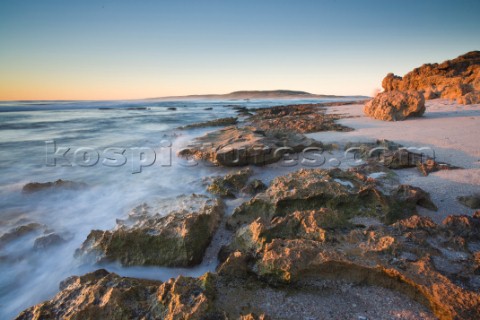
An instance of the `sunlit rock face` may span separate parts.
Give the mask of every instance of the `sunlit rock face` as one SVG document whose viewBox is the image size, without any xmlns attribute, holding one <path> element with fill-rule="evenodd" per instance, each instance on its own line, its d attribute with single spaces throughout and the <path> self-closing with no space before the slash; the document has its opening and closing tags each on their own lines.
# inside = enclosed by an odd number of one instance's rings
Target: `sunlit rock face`
<svg viewBox="0 0 480 320">
<path fill-rule="evenodd" d="M 223 204 L 220 200 L 198 195 L 193 195 L 188 197 L 184 196 L 171 200 L 172 204 L 167 203 L 157 208 L 151 208 L 145 205 L 135 208 L 126 220 L 119 220 L 115 229 L 107 231 L 93 230 L 76 253 L 77 257 L 83 256 L 94 259 L 98 262 L 111 261 L 118 261 L 124 266 L 141 265 L 174 266 L 191 266 L 201 263 L 203 255 L 211 240 L 220 222 L 223 212 Z M 170 208 L 176 208 L 170 212 Z"/>
<path fill-rule="evenodd" d="M 423 115 L 425 111 L 425 100 L 422 94 L 416 91 L 412 91 L 404 92 L 395 90 L 381 93 L 371 100 L 366 103 L 364 109 L 365 114 L 373 118 L 386 121 L 400 121 L 412 117 L 418 117 Z"/>
<path fill-rule="evenodd" d="M 480 102 L 480 51 L 473 51 L 442 63 L 425 64 L 406 74 L 403 78 L 390 73 L 383 80 L 382 85 L 385 91 L 403 91 L 414 90 L 423 92 L 426 99 L 444 98 L 451 99 L 463 104 L 474 104 Z"/>
</svg>

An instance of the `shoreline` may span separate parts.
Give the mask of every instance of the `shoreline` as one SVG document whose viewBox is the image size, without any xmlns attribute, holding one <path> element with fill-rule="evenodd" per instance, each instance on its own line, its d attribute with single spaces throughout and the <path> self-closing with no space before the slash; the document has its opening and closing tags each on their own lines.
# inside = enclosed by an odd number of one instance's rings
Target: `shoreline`
<svg viewBox="0 0 480 320">
<path fill-rule="evenodd" d="M 233 314 L 244 313 L 234 304 L 249 301 L 249 305 L 257 305 L 249 311 L 267 312 L 281 318 L 292 316 L 291 311 L 284 308 L 270 309 L 268 302 L 278 299 L 294 299 L 296 305 L 306 317 L 310 312 L 322 312 L 328 309 L 330 313 L 340 317 L 355 314 L 362 318 L 365 315 L 382 318 L 382 316 L 397 314 L 397 316 L 407 319 L 433 319 L 433 314 L 424 307 L 432 307 L 429 303 L 437 305 L 439 302 L 434 299 L 427 303 L 420 299 L 414 284 L 422 281 L 415 272 L 407 276 L 413 277 L 414 287 L 396 288 L 390 277 L 379 273 L 378 280 L 369 279 L 369 274 L 377 272 L 376 267 L 362 256 L 363 254 L 372 254 L 388 268 L 392 268 L 391 260 L 385 260 L 383 251 L 388 250 L 397 240 L 402 247 L 403 234 L 399 235 L 392 228 L 391 222 L 382 221 L 382 215 L 368 218 L 369 215 L 362 216 L 361 212 L 369 208 L 369 201 L 360 200 L 360 207 L 352 219 L 334 218 L 334 227 L 326 227 L 325 231 L 316 221 L 330 211 L 325 212 L 323 208 L 316 212 L 316 199 L 314 195 L 310 200 L 310 193 L 331 191 L 321 191 L 323 178 L 315 175 L 331 175 L 327 186 L 334 185 L 354 200 L 363 190 L 371 188 L 376 196 L 371 201 L 379 201 L 378 205 L 386 205 L 385 210 L 391 210 L 389 203 L 397 202 L 409 210 L 409 214 L 402 221 L 400 217 L 393 218 L 397 223 L 408 225 L 412 223 L 409 219 L 432 219 L 420 223 L 434 224 L 435 234 L 443 237 L 444 228 L 442 221 L 452 214 L 466 214 L 472 216 L 474 210 L 464 207 L 456 200 L 456 197 L 476 190 L 480 180 L 477 180 L 480 170 L 474 161 L 476 154 L 471 145 L 475 146 L 475 141 L 468 140 L 460 150 L 469 156 L 462 155 L 459 159 L 456 152 L 452 154 L 451 145 L 447 145 L 449 148 L 439 148 L 438 132 L 433 130 L 430 135 L 422 135 L 423 140 L 411 141 L 429 128 L 425 123 L 435 128 L 464 112 L 473 124 L 480 120 L 480 111 L 475 109 L 477 106 L 457 106 L 439 101 L 427 102 L 427 113 L 424 117 L 403 122 L 387 122 L 372 120 L 363 116 L 363 105 L 347 103 L 340 105 L 293 105 L 249 110 L 237 106 L 240 122 L 230 127 L 211 128 L 212 130 L 201 130 L 205 135 L 194 138 L 194 141 L 218 144 L 213 155 L 198 148 L 194 144 L 186 146 L 191 152 L 187 156 L 193 156 L 199 161 L 216 162 L 222 166 L 216 171 L 223 174 L 217 178 L 221 188 L 233 194 L 233 199 L 218 196 L 210 191 L 210 197 L 221 200 L 227 205 L 219 225 L 212 227 L 215 231 L 211 234 L 211 240 L 203 252 L 203 261 L 195 266 L 187 266 L 188 274 L 211 270 L 200 278 L 178 277 L 165 282 L 152 282 L 151 285 L 163 287 L 187 280 L 187 291 L 179 295 L 200 291 L 211 308 L 224 309 Z M 428 141 L 428 146 L 435 148 L 437 159 L 465 168 L 431 173 L 424 178 L 416 168 L 394 169 L 396 178 L 391 181 L 383 178 L 376 179 L 369 178 L 368 173 L 376 176 L 379 173 L 386 174 L 376 167 L 377 164 L 365 163 L 367 167 L 352 167 L 343 162 L 340 166 L 328 162 L 319 168 L 308 168 L 303 166 L 283 166 L 278 162 L 281 158 L 274 157 L 265 150 L 260 154 L 261 161 L 256 163 L 258 154 L 250 158 L 247 153 L 241 165 L 228 162 L 232 161 L 227 151 L 223 158 L 218 158 L 225 142 L 235 144 L 237 140 L 244 144 L 240 146 L 246 148 L 247 152 L 254 151 L 258 149 L 250 149 L 260 143 L 269 147 L 287 145 L 293 141 L 292 150 L 300 150 L 310 146 L 321 146 L 329 156 L 342 158 L 345 145 L 351 142 L 371 142 L 381 138 L 404 144 L 405 146 L 423 147 Z M 272 223 L 275 229 L 281 220 L 264 217 L 262 210 L 268 211 L 269 202 L 276 197 L 288 204 L 289 193 L 299 191 L 300 197 L 313 211 L 287 211 L 280 214 L 283 219 L 290 219 L 287 225 L 298 223 L 298 214 L 313 214 L 301 223 L 317 223 L 306 227 L 307 238 L 304 238 L 300 231 L 275 239 L 274 234 L 271 246 L 277 242 L 285 242 L 280 246 L 293 246 L 285 252 L 272 247 L 256 234 L 256 224 L 267 233 Z M 147 281 L 133 278 L 118 278 L 115 274 L 100 270 L 80 277 L 73 277 L 69 286 L 62 285 L 61 290 L 53 299 L 42 304 L 46 308 L 56 308 L 57 299 L 65 299 L 64 295 L 72 294 L 69 290 L 96 290 L 98 284 L 105 280 L 134 282 L 128 285 L 137 286 L 136 281 Z M 370 244 L 370 240 L 354 244 L 366 251 L 359 257 L 337 256 L 336 250 L 351 250 L 353 249 L 336 248 L 337 245 L 349 247 L 344 238 L 350 233 L 360 230 L 386 235 L 379 239 L 387 239 L 387 243 Z M 268 189 L 256 191 L 251 196 L 243 196 L 240 189 L 233 188 L 226 179 L 230 175 L 234 182 L 240 169 L 252 166 L 253 170 L 243 183 L 259 178 L 270 185 L 265 187 Z M 354 285 L 358 293 L 346 300 L 347 305 L 341 310 L 336 307 L 328 308 L 329 300 Z M 401 184 L 411 184 L 411 189 L 405 189 L 416 195 L 410 200 L 401 197 L 395 199 L 393 188 Z M 250 301 L 248 298 L 238 302 L 223 295 L 266 295 L 266 301 Z M 197 288 L 196 281 L 214 281 L 210 284 L 222 298 L 216 301 L 206 290 L 206 287 Z M 322 268 L 329 268 L 329 263 L 341 263 L 338 275 L 334 272 L 334 282 L 324 282 L 324 277 L 331 272 Z M 358 298 L 364 295 L 386 296 L 388 301 L 397 301 L 394 306 L 390 302 L 368 302 Z M 320 274 L 304 278 L 296 268 L 319 268 Z M 276 270 L 275 264 L 265 270 L 260 267 L 269 253 L 274 262 L 278 258 L 280 269 Z M 109 268 L 123 275 L 134 276 L 136 267 L 129 269 L 128 266 Z M 135 229 L 123 229 L 123 222 L 117 222 L 117 227 L 103 232 L 109 237 L 119 230 L 123 232 L 137 231 Z M 317 295 L 309 296 L 309 290 L 329 288 L 333 295 L 321 297 Z M 423 258 L 408 255 L 404 264 L 426 263 Z M 302 256 L 321 251 L 315 254 L 326 255 L 326 262 L 317 258 L 304 261 Z M 433 211 L 418 206 L 423 201 L 430 202 L 430 196 L 438 211 Z M 474 126 L 459 125 L 455 130 L 465 130 L 474 134 L 478 129 Z M 133 216 L 133 223 L 140 221 L 139 226 L 152 220 L 141 220 L 149 217 Z M 277 133 L 269 135 L 267 127 L 273 126 L 277 131 L 287 130 L 280 135 Z M 192 125 L 209 127 L 218 123 L 209 121 Z M 264 207 L 258 212 L 255 201 L 266 201 Z M 101 238 L 96 239 L 100 248 L 110 245 Z M 318 235 L 323 233 L 336 240 L 330 243 L 328 238 L 317 239 Z M 310 242 L 314 239 L 327 247 L 320 249 Z M 298 259 L 290 256 L 289 250 L 298 251 Z M 458 290 L 455 285 L 446 280 L 445 286 Z M 33 309 L 27 309 L 21 316 L 29 317 Z M 357 303 L 371 310 L 363 312 L 357 307 Z M 454 192 L 448 187 L 452 185 L 452 179 L 456 177 Z M 418 250 L 426 250 L 430 254 L 430 249 L 418 244 Z M 177 213 L 173 212 L 163 217 L 173 219 Z M 309 299 L 316 299 L 316 308 L 309 304 Z M 82 250 L 88 251 L 89 241 L 85 241 Z M 472 187 L 459 187 L 470 180 Z M 253 247 L 264 248 L 252 255 Z M 281 190 L 293 182 L 293 189 Z M 347 196 L 334 193 L 332 199 Z M 137 298 L 129 297 L 131 303 L 138 303 Z M 267 319 L 255 316 L 240 319 Z M 165 288 L 170 296 L 177 294 L 169 291 L 172 287 Z M 212 183 L 212 176 L 204 185 L 207 186 Z M 98 264 L 98 267 L 112 267 L 112 265 Z M 465 135 L 465 131 L 457 132 L 458 137 Z M 434 269 L 432 277 L 437 277 L 438 271 Z M 296 292 L 287 298 L 285 292 Z M 186 306 L 186 314 L 194 311 Z M 424 290 L 434 290 L 427 284 Z M 155 266 L 148 272 L 155 274 Z M 458 309 L 453 312 L 471 312 Z M 180 275 L 186 274 L 177 268 Z M 213 277 L 213 280 L 206 280 L 205 277 Z M 75 300 L 68 300 L 68 303 L 76 303 Z M 455 108 L 455 112 L 444 109 Z M 374 207 L 372 213 L 379 214 Z M 162 226 L 156 232 L 163 232 Z M 139 284 L 141 291 L 145 284 Z M 117 302 L 111 301 L 111 308 Z M 267 128 L 265 132 L 257 128 Z M 405 129 L 410 128 L 407 136 Z M 290 119 L 296 119 L 293 125 Z M 166 228 L 178 228 L 175 225 Z M 183 236 L 191 231 L 184 231 Z M 174 312 L 170 305 L 169 312 Z M 292 129 L 294 132 L 284 133 Z M 287 267 L 287 275 L 283 275 Z M 458 294 L 465 294 L 462 290 Z M 428 192 L 422 195 L 423 190 Z M 306 198 L 301 198 L 304 193 Z M 351 274 L 356 274 L 352 279 Z M 320 183 L 320 187 L 314 185 Z"/>
<path fill-rule="evenodd" d="M 461 105 L 444 99 L 428 100 L 426 106 L 427 110 L 423 117 L 394 122 L 387 122 L 373 119 L 363 115 L 363 105 L 354 105 L 328 108 L 327 113 L 337 113 L 346 114 L 351 117 L 337 121 L 342 125 L 355 129 L 349 132 L 319 132 L 306 135 L 311 138 L 327 142 L 333 142 L 343 145 L 348 142 L 371 142 L 377 139 L 386 139 L 404 145 L 405 147 L 430 148 L 434 150 L 436 159 L 463 168 L 456 170 L 444 170 L 432 173 L 426 177 L 422 176 L 414 169 L 402 169 L 396 171 L 400 178 L 400 182 L 420 187 L 430 193 L 433 201 L 438 205 L 439 211 L 435 214 L 424 210 L 420 211 L 422 215 L 428 216 L 438 222 L 442 221 L 448 214 L 462 214 L 471 215 L 473 210 L 459 203 L 456 198 L 462 196 L 478 192 L 480 184 L 480 151 L 478 137 L 480 137 L 480 112 L 479 105 Z"/>
</svg>

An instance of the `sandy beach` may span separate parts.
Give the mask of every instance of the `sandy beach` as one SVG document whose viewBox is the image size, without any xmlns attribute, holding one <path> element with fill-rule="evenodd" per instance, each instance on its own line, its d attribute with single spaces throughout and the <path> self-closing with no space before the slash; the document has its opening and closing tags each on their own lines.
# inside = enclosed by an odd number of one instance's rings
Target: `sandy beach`
<svg viewBox="0 0 480 320">
<path fill-rule="evenodd" d="M 480 105 L 460 105 L 452 101 L 444 99 L 426 101 L 426 111 L 423 117 L 409 119 L 405 121 L 387 122 L 370 118 L 363 114 L 363 105 L 349 105 L 328 108 L 327 113 L 342 114 L 348 117 L 337 121 L 341 124 L 355 130 L 347 132 L 322 132 L 307 134 L 308 137 L 327 143 L 337 143 L 342 151 L 344 145 L 349 142 L 372 142 L 378 139 L 386 139 L 401 144 L 405 147 L 428 148 L 434 150 L 437 161 L 448 163 L 463 168 L 455 170 L 444 170 L 432 173 L 425 177 L 420 174 L 415 168 L 396 171 L 402 183 L 409 184 L 420 187 L 429 193 L 439 209 L 437 213 L 420 209 L 422 214 L 430 217 L 438 222 L 444 219 L 448 214 L 462 214 L 471 215 L 473 210 L 459 203 L 457 197 L 471 194 L 480 191 Z"/>
</svg>

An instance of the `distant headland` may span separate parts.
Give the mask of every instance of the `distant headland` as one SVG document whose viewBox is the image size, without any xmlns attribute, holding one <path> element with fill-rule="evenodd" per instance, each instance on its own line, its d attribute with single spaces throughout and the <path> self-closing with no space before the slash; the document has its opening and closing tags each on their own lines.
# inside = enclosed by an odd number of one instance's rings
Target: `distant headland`
<svg viewBox="0 0 480 320">
<path fill-rule="evenodd" d="M 197 95 L 175 96 L 163 97 L 149 98 L 151 99 L 174 100 L 194 100 L 198 99 L 219 100 L 234 100 L 257 99 L 320 99 L 352 97 L 357 98 L 364 98 L 366 97 L 357 95 L 351 96 L 341 96 L 333 95 L 313 94 L 305 91 L 285 90 L 243 90 L 241 91 L 236 91 L 225 94 L 213 94 Z"/>
</svg>

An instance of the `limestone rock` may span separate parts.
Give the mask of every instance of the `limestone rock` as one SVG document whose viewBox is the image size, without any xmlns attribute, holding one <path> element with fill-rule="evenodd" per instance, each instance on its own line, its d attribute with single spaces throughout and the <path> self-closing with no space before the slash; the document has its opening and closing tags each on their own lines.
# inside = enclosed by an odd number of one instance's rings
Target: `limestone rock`
<svg viewBox="0 0 480 320">
<path fill-rule="evenodd" d="M 424 205 L 432 210 L 433 204 L 428 199 L 427 194 L 408 186 L 404 186 L 403 193 L 399 191 L 391 195 L 384 193 L 375 187 L 375 183 L 366 176 L 353 170 L 345 171 L 338 169 L 325 170 L 321 169 L 302 169 L 295 172 L 274 179 L 265 193 L 259 194 L 251 200 L 239 206 L 227 222 L 227 226 L 233 229 L 261 218 L 262 220 L 269 221 L 275 217 L 298 211 L 315 210 L 322 208 L 329 208 L 339 213 L 338 221 L 345 221 L 355 216 L 374 217 L 386 222 L 393 222 L 397 220 L 414 214 L 416 205 Z"/>
<path fill-rule="evenodd" d="M 480 91 L 473 91 L 468 93 L 467 93 L 464 95 L 458 98 L 457 97 L 457 102 L 461 104 L 469 105 L 472 104 L 480 104 Z"/>
<path fill-rule="evenodd" d="M 32 193 L 44 190 L 52 189 L 75 190 L 79 190 L 87 188 L 87 184 L 81 182 L 77 182 L 59 179 L 58 181 L 52 182 L 41 183 L 35 182 L 29 183 L 24 186 L 22 190 L 23 193 Z"/>
<path fill-rule="evenodd" d="M 276 130 L 285 130 L 300 133 L 307 133 L 325 131 L 349 131 L 353 130 L 334 122 L 343 115 L 333 114 L 327 114 L 324 107 L 328 104 L 305 104 L 301 105 L 278 106 L 269 108 L 261 108 L 255 110 L 255 114 L 248 118 L 252 125 L 261 130 L 267 131 L 273 128 Z"/>
<path fill-rule="evenodd" d="M 306 147 L 314 147 L 323 148 L 322 143 L 306 137 L 304 135 L 290 131 L 279 131 L 273 130 L 267 131 L 263 131 L 251 126 L 239 127 L 232 126 L 205 135 L 196 139 L 194 143 L 179 151 L 178 156 L 186 158 L 192 158 L 196 160 L 205 160 L 218 165 L 227 166 L 264 165 L 281 160 L 284 155 L 303 151 Z"/>
<path fill-rule="evenodd" d="M 473 51 L 442 63 L 426 64 L 406 74 L 403 78 L 396 76 L 391 73 L 386 76 L 383 80 L 382 85 L 385 91 L 393 91 L 398 90 L 402 91 L 415 90 L 425 92 L 425 99 L 432 99 L 440 97 L 448 99 L 457 99 L 458 102 L 468 104 L 479 103 L 480 79 L 480 51 Z"/>
<path fill-rule="evenodd" d="M 12 228 L 0 236 L 0 248 L 12 242 L 20 239 L 25 236 L 30 235 L 38 235 L 42 233 L 46 230 L 46 226 L 35 222 L 31 222 L 29 223 L 20 225 Z"/>
<path fill-rule="evenodd" d="M 122 277 L 102 269 L 82 276 L 74 276 L 61 283 L 61 291 L 51 300 L 37 305 L 22 312 L 16 319 L 20 320 L 29 319 L 33 320 L 48 319 L 159 319 L 171 320 L 186 319 L 215 319 L 216 317 L 209 311 L 211 302 L 214 299 L 210 295 L 208 286 L 210 282 L 208 274 L 198 279 L 185 277 L 170 280 L 164 283 L 147 280 Z"/>
<path fill-rule="evenodd" d="M 250 195 L 252 196 L 264 191 L 268 188 L 267 187 L 261 180 L 257 179 L 254 179 L 248 183 L 245 187 L 240 190 L 242 194 Z"/>
<path fill-rule="evenodd" d="M 217 228 L 224 210 L 221 200 L 214 200 L 204 196 L 193 195 L 189 197 L 181 197 L 174 200 L 178 208 L 172 211 L 168 211 L 172 207 L 158 208 L 156 213 L 152 213 L 150 208 L 143 206 L 136 208 L 125 221 L 118 221 L 115 229 L 107 231 L 93 230 L 82 245 L 76 252 L 76 256 L 86 255 L 93 258 L 97 261 L 120 261 L 124 266 L 139 265 L 180 266 L 184 267 L 198 264 L 203 260 L 203 255 Z"/>
<path fill-rule="evenodd" d="M 464 205 L 473 209 L 480 209 L 480 193 L 476 194 L 474 194 L 466 196 L 462 196 L 458 197 L 458 201 Z"/>
<path fill-rule="evenodd" d="M 328 231 L 326 240 L 322 239 L 305 238 L 304 227 L 296 228 L 292 223 L 288 233 L 277 232 L 275 218 L 271 220 L 259 219 L 238 230 L 234 242 L 236 249 L 251 257 L 255 261 L 245 265 L 250 269 L 241 273 L 254 272 L 263 279 L 277 284 L 286 283 L 294 284 L 304 277 L 320 277 L 324 279 L 342 279 L 358 283 L 383 286 L 400 291 L 430 307 L 439 319 L 472 319 L 480 317 L 480 285 L 477 274 L 479 257 L 477 253 L 468 249 L 470 244 L 477 244 L 479 237 L 480 219 L 463 216 L 450 216 L 440 225 L 435 224 L 430 218 L 413 216 L 389 226 L 379 225 L 362 228 L 355 227 L 344 229 L 339 228 Z M 242 230 L 251 229 L 249 246 L 238 246 L 238 237 L 244 237 Z M 325 232 L 320 224 L 310 225 L 310 234 Z M 294 215 L 289 214 L 285 218 L 295 221 Z M 237 252 L 236 257 L 243 256 Z"/>
<path fill-rule="evenodd" d="M 376 119 L 387 121 L 399 121 L 411 117 L 417 117 L 422 116 L 425 111 L 425 101 L 423 96 L 421 93 L 414 91 L 403 92 L 399 91 L 387 91 L 379 94 L 374 98 L 366 103 L 364 109 L 365 114 Z"/>
<path fill-rule="evenodd" d="M 241 170 L 228 174 L 223 177 L 217 177 L 213 178 L 207 188 L 207 191 L 215 195 L 227 198 L 235 198 L 235 194 L 239 193 L 243 188 L 245 188 L 248 180 L 253 173 L 253 171 L 249 168 Z"/>
<path fill-rule="evenodd" d="M 179 129 L 191 129 L 198 128 L 211 127 L 226 126 L 238 124 L 237 123 L 238 118 L 234 117 L 229 117 L 227 118 L 222 118 L 209 121 L 206 122 L 196 123 L 191 124 L 180 127 Z"/>
<path fill-rule="evenodd" d="M 67 239 L 66 239 L 57 233 L 52 232 L 52 233 L 47 234 L 41 236 L 36 239 L 35 240 L 34 245 L 34 249 L 37 250 L 43 250 L 56 246 L 60 245 L 67 242 Z"/>
</svg>

